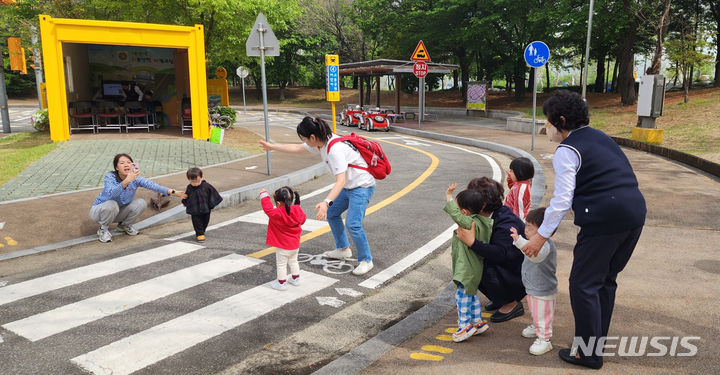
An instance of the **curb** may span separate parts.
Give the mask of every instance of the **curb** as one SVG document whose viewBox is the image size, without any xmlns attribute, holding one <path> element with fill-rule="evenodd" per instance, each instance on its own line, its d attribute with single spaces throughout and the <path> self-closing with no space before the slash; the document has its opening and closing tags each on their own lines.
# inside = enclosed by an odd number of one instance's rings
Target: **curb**
<svg viewBox="0 0 720 375">
<path fill-rule="evenodd" d="M 418 334 L 427 327 L 436 323 L 449 312 L 456 307 L 454 297 L 452 281 L 435 298 L 432 302 L 424 306 L 389 328 L 340 357 L 314 372 L 313 375 L 353 374 L 358 372 L 372 364 L 392 349 Z"/>
<path fill-rule="evenodd" d="M 532 180 L 531 193 L 532 204 L 531 209 L 537 208 L 544 197 L 546 184 L 544 171 L 542 167 L 532 155 L 520 149 L 502 144 L 486 141 L 436 133 L 419 130 L 404 128 L 395 126 L 391 126 L 391 130 L 402 133 L 458 144 L 466 145 L 486 149 L 514 157 L 525 157 L 531 160 L 535 169 L 535 175 Z"/>
<path fill-rule="evenodd" d="M 628 147 L 660 156 L 676 161 L 710 174 L 716 177 L 720 177 L 720 164 L 689 154 L 676 150 L 668 148 L 662 146 L 654 145 L 630 139 L 617 137 L 611 137 L 618 145 Z"/>
<path fill-rule="evenodd" d="M 312 166 L 281 176 L 268 180 L 226 191 L 220 193 L 224 200 L 217 206 L 220 208 L 232 206 L 247 200 L 256 198 L 262 188 L 270 190 L 274 190 L 286 185 L 295 185 L 309 181 L 327 172 L 327 169 L 324 163 L 319 163 Z M 97 240 L 97 235 L 91 235 L 74 239 L 0 255 L 0 261 L 2 261 L 41 253 Z M 144 229 L 161 224 L 182 219 L 188 216 L 185 212 L 185 206 L 179 205 L 165 211 L 157 214 L 139 222 L 134 225 L 139 230 Z"/>
</svg>

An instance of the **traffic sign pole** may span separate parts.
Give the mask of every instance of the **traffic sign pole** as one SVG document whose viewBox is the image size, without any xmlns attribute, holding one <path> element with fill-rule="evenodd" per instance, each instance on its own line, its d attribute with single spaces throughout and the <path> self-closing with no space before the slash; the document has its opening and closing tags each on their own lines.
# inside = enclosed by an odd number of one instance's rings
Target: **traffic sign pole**
<svg viewBox="0 0 720 375">
<path fill-rule="evenodd" d="M 537 75 L 536 68 L 532 68 L 533 82 L 533 97 L 532 120 L 532 134 L 531 147 L 531 151 L 534 151 L 534 147 L 536 130 L 536 106 L 537 98 L 536 100 L 537 95 L 536 82 Z"/>
<path fill-rule="evenodd" d="M 245 77 L 241 78 L 242 90 L 243 101 L 243 105 L 244 113 L 247 113 L 246 106 L 245 92 L 244 83 L 244 78 Z"/>
<path fill-rule="evenodd" d="M 422 78 L 419 78 L 419 85 L 418 89 L 419 97 L 419 103 L 418 107 L 420 112 L 418 116 L 418 130 L 419 128 L 420 130 L 423 119 L 424 111 L 424 84 L 425 80 L 424 77 L 420 77 Z"/>
<path fill-rule="evenodd" d="M 335 103 L 333 102 L 331 102 L 332 110 L 332 115 L 333 129 L 333 133 L 336 133 L 336 114 Z"/>
<path fill-rule="evenodd" d="M 265 29 L 261 23 L 260 26 L 257 30 L 260 34 L 260 45 L 261 69 L 262 91 L 263 100 L 264 106 L 264 120 L 266 141 L 270 142 L 269 132 L 268 109 L 267 101 L 266 82 L 265 64 L 265 60 L 264 33 Z M 266 151 L 267 167 L 268 175 L 271 175 L 271 160 L 270 151 Z"/>
<path fill-rule="evenodd" d="M 524 57 L 526 62 L 532 69 L 533 95 L 532 122 L 532 133 L 531 150 L 534 151 L 535 136 L 536 130 L 536 105 L 537 87 L 536 89 L 537 74 L 536 70 L 544 65 L 548 62 L 550 54 L 548 46 L 544 43 L 540 41 L 534 41 L 525 48 Z"/>
</svg>

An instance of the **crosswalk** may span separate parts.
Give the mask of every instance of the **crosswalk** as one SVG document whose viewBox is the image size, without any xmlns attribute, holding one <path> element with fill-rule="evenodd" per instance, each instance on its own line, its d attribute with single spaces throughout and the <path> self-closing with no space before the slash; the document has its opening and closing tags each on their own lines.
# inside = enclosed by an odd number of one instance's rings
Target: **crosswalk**
<svg viewBox="0 0 720 375">
<path fill-rule="evenodd" d="M 38 306 L 37 301 L 52 301 L 46 304 L 52 308 L 57 302 L 73 299 L 63 292 L 77 285 L 87 286 L 87 296 L 80 300 L 1 324 L 5 340 L 14 334 L 13 342 L 20 343 L 24 340 L 35 346 L 35 350 L 48 350 L 52 352 L 53 348 L 43 348 L 43 344 L 52 345 L 58 341 L 51 338 L 125 313 L 131 320 L 137 308 L 154 304 L 166 297 L 181 294 L 192 288 L 238 273 L 244 278 L 268 278 L 268 268 L 258 268 L 266 261 L 233 253 L 222 255 L 202 262 L 197 259 L 209 257 L 204 252 L 220 252 L 200 245 L 177 241 L 147 250 L 39 277 L 0 288 L 0 320 L 3 315 L 3 307 L 9 309 L 28 303 L 32 306 Z M 167 320 L 138 332 L 129 329 L 124 337 L 117 337 L 111 342 L 65 359 L 75 366 L 79 374 L 84 371 L 96 374 L 131 374 L 195 346 L 289 304 L 333 285 L 337 279 L 303 270 L 301 285 L 281 292 L 270 288 L 267 280 L 218 301 L 208 302 L 205 306 L 178 316 L 171 315 Z M 95 289 L 87 284 L 115 284 L 107 278 L 126 278 L 125 274 L 147 266 L 157 267 L 160 262 L 177 261 L 182 257 L 183 268 L 143 280 L 134 280 L 131 284 L 93 296 Z"/>
</svg>

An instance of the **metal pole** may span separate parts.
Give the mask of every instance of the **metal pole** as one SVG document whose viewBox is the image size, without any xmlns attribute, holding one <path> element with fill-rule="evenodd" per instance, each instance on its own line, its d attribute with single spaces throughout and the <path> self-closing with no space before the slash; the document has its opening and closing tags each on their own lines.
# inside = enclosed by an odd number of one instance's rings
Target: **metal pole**
<svg viewBox="0 0 720 375">
<path fill-rule="evenodd" d="M 584 75 L 583 79 L 582 88 L 582 98 L 586 100 L 586 91 L 588 72 L 589 56 L 591 35 L 592 21 L 594 2 L 594 0 L 590 0 L 589 12 L 588 25 L 587 37 L 586 42 L 585 61 L 585 65 L 583 75 Z"/>
<path fill-rule="evenodd" d="M 260 45 L 261 69 L 262 89 L 264 108 L 264 117 L 265 131 L 266 141 L 270 143 L 269 130 L 268 114 L 267 99 L 266 84 L 265 61 L 264 33 L 266 30 L 261 23 L 257 30 L 260 34 Z M 271 160 L 270 151 L 266 151 L 267 167 L 268 175 L 271 175 Z"/>
<path fill-rule="evenodd" d="M 419 128 L 420 130 L 423 119 L 424 107 L 423 109 L 424 99 L 424 77 L 420 77 L 422 78 L 419 78 L 419 85 L 418 90 L 419 98 L 418 111 L 419 109 L 418 118 L 418 130 Z"/>
<path fill-rule="evenodd" d="M 38 104 L 40 109 L 42 109 L 42 94 L 41 83 L 45 81 L 43 81 L 42 54 L 40 53 L 40 49 L 37 45 L 38 41 L 37 30 L 35 26 L 31 26 L 32 34 L 31 39 L 33 46 L 33 52 L 35 68 L 34 67 L 36 82 L 36 86 L 38 98 Z"/>
<path fill-rule="evenodd" d="M 4 60 L 2 57 L 2 52 L 0 49 L 0 113 L 2 120 L 3 133 L 11 133 L 10 121 L 9 117 L 8 106 L 8 102 L 6 89 L 4 69 Z"/>
<path fill-rule="evenodd" d="M 244 111 L 242 112 L 246 113 L 247 112 L 246 107 L 245 93 L 244 84 L 244 78 L 241 78 L 242 86 L 243 105 Z"/>
<path fill-rule="evenodd" d="M 333 133 L 336 133 L 336 114 L 335 103 L 333 102 L 331 102 L 332 108 L 332 115 L 333 129 Z"/>
<path fill-rule="evenodd" d="M 536 85 L 536 76 L 537 76 L 535 68 L 532 68 L 533 82 L 533 96 L 532 119 L 532 132 L 531 151 L 534 151 L 535 136 L 536 130 L 536 96 L 537 92 Z"/>
</svg>

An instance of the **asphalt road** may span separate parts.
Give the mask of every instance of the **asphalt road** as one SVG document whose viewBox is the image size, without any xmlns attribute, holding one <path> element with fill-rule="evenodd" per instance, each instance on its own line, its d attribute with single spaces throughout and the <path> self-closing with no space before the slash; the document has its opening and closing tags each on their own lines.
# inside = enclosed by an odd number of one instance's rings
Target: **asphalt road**
<svg viewBox="0 0 720 375">
<path fill-rule="evenodd" d="M 9 106 L 8 108 L 10 121 L 10 125 L 11 133 L 27 132 L 36 130 L 32 127 L 30 119 L 33 113 L 39 109 L 37 107 L 19 106 Z M 1 123 L 0 126 L 0 134 L 3 128 Z"/>
<path fill-rule="evenodd" d="M 310 220 L 304 228 L 301 252 L 306 262 L 301 263 L 302 285 L 278 293 L 267 286 L 275 277 L 275 255 L 264 243 L 267 228 L 257 199 L 213 213 L 207 243 L 195 244 L 189 219 L 143 231 L 138 237 L 118 236 L 110 253 L 101 243 L 86 244 L 43 255 L 23 258 L 0 264 L 0 282 L 8 284 L 0 292 L 0 372 L 16 374 L 83 374 L 85 369 L 98 374 L 112 373 L 165 374 L 218 372 L 228 368 L 299 331 L 324 324 L 325 320 L 390 285 L 390 281 L 421 265 L 423 261 L 447 249 L 453 223 L 443 211 L 445 187 L 456 181 L 462 188 L 472 177 L 487 176 L 502 180 L 508 158 L 481 150 L 386 133 L 371 133 L 381 140 L 394 168 L 389 178 L 379 182 L 368 209 L 364 225 L 370 240 L 375 269 L 361 277 L 350 273 L 356 262 L 329 264 L 314 256 L 335 247 L 327 223 Z M 296 187 L 301 192 L 303 210 L 314 220 L 312 207 L 323 199 L 333 180 L 327 175 Z M 389 312 L 385 320 L 359 314 L 352 323 L 367 333 L 376 331 L 398 318 Z M 285 368 L 273 368 L 273 372 L 306 373 L 308 368 L 293 366 L 289 358 Z M 311 362 L 324 363 L 330 360 L 317 352 Z M 259 363 L 245 372 L 268 372 Z M 408 301 L 388 301 L 389 310 Z M 403 288 L 423 288 L 423 284 L 409 284 Z M 438 275 L 449 282 L 450 275 Z"/>
</svg>

